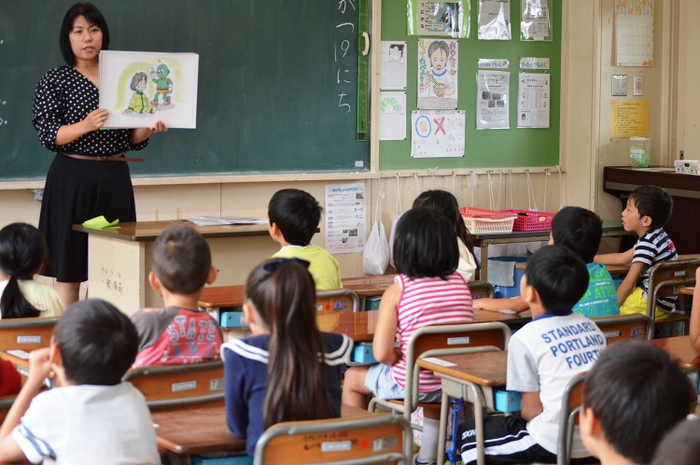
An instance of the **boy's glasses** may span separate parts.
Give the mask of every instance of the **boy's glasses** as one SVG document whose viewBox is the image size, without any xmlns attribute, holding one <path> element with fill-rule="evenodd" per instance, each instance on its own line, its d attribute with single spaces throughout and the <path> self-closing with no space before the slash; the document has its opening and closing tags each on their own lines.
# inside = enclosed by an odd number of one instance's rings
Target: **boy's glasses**
<svg viewBox="0 0 700 465">
<path fill-rule="evenodd" d="M 263 270 L 268 271 L 266 272 L 274 273 L 278 268 L 284 264 L 289 263 L 296 263 L 302 265 L 306 270 L 310 266 L 310 262 L 301 259 L 295 258 L 280 258 L 274 261 L 271 261 L 263 265 Z"/>
</svg>

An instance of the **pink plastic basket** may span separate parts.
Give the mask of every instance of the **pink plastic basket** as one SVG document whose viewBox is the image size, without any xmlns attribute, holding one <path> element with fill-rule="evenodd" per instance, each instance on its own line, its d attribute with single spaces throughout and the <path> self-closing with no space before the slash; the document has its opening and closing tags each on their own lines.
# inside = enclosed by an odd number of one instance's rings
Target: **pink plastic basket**
<svg viewBox="0 0 700 465">
<path fill-rule="evenodd" d="M 517 216 L 515 214 L 471 207 L 460 207 L 459 209 L 465 222 L 468 231 L 473 234 L 486 233 L 510 233 L 513 229 L 513 224 Z"/>
<path fill-rule="evenodd" d="M 514 222 L 513 231 L 527 231 L 550 230 L 553 217 L 555 216 L 555 213 L 531 211 L 525 210 L 510 209 L 501 211 L 505 213 L 516 214 L 517 216 Z"/>
</svg>

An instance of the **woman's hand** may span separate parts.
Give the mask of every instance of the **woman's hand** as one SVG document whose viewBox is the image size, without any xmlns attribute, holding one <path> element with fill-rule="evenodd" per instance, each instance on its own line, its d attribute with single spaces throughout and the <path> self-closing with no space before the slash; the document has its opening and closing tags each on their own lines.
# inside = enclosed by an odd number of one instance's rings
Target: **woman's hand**
<svg viewBox="0 0 700 465">
<path fill-rule="evenodd" d="M 131 138 L 131 144 L 138 144 L 144 141 L 149 138 L 151 134 L 163 132 L 167 132 L 168 128 L 167 128 L 166 124 L 159 120 L 150 128 L 137 128 L 132 131 Z"/>
<path fill-rule="evenodd" d="M 83 127 L 85 128 L 87 133 L 101 129 L 107 119 L 109 114 L 108 110 L 102 108 L 98 108 L 87 115 L 87 116 L 82 122 Z"/>
<path fill-rule="evenodd" d="M 84 120 L 70 125 L 65 125 L 60 127 L 57 132 L 55 140 L 55 145 L 60 147 L 66 145 L 91 132 L 101 129 L 105 122 L 109 114 L 108 110 L 102 108 L 98 108 L 88 114 Z"/>
</svg>

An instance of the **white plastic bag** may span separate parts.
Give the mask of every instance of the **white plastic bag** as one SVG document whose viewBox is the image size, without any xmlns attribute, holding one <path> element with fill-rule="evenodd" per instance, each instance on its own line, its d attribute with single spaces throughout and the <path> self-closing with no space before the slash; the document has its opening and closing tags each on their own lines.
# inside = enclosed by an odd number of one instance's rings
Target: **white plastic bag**
<svg viewBox="0 0 700 465">
<path fill-rule="evenodd" d="M 384 274 L 390 258 L 388 242 L 384 226 L 381 221 L 381 206 L 380 199 L 383 195 L 378 192 L 376 204 L 374 223 L 366 243 L 363 254 L 363 271 L 365 275 L 380 275 Z"/>
</svg>

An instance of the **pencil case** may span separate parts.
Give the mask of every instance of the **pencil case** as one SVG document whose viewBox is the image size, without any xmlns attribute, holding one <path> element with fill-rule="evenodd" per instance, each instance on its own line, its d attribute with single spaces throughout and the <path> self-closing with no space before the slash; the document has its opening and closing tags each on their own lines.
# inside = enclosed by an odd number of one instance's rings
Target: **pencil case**
<svg viewBox="0 0 700 465">
<path fill-rule="evenodd" d="M 247 328 L 250 326 L 244 322 L 244 315 L 242 311 L 220 311 L 220 321 L 219 323 L 222 328 Z"/>
<path fill-rule="evenodd" d="M 351 361 L 357 364 L 373 364 L 377 362 L 373 354 L 372 347 L 372 343 L 359 343 L 355 344 L 351 357 Z"/>
<path fill-rule="evenodd" d="M 508 391 L 501 389 L 493 389 L 494 405 L 495 410 L 505 413 L 512 413 L 520 411 L 522 402 L 521 393 L 516 391 Z"/>
</svg>

